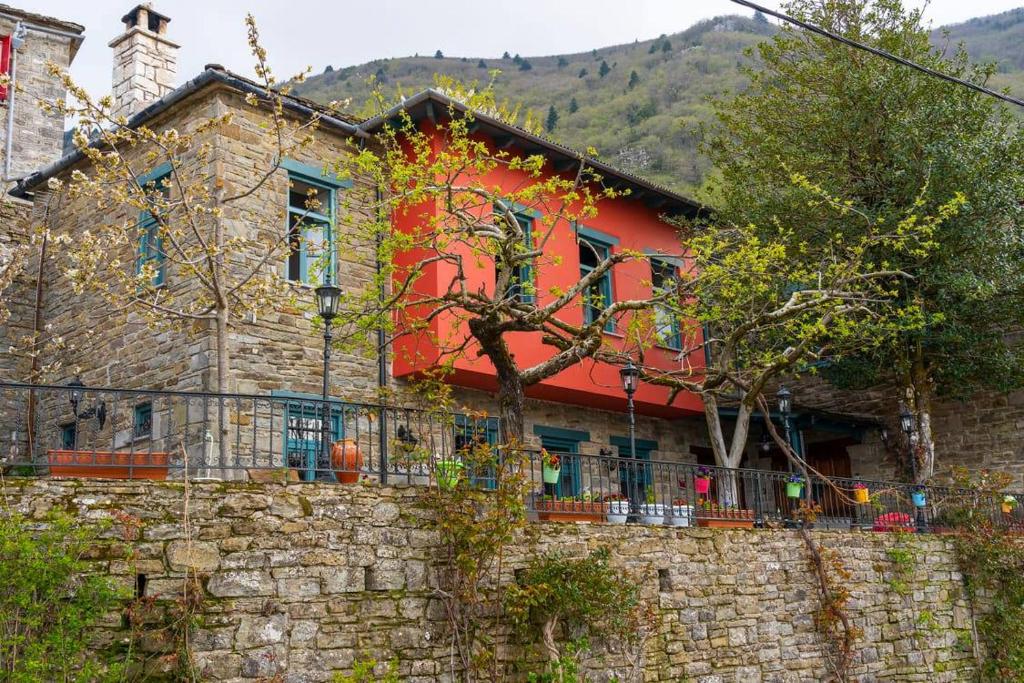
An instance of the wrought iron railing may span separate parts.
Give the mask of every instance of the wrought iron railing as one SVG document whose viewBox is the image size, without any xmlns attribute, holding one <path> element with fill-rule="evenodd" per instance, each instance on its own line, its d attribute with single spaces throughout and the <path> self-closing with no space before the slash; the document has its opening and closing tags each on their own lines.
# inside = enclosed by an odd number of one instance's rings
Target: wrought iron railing
<svg viewBox="0 0 1024 683">
<path fill-rule="evenodd" d="M 361 478 L 425 485 L 494 488 L 510 452 L 498 446 L 499 420 L 485 415 L 352 402 L 299 395 L 246 395 L 0 383 L 0 470 L 9 476 L 87 476 L 103 478 L 210 478 L 334 482 Z M 795 488 L 788 472 L 706 467 L 697 464 L 623 457 L 523 450 L 517 460 L 528 478 L 527 509 L 541 519 L 686 526 L 783 527 L 798 525 L 801 502 L 817 509 L 817 528 L 934 531 L 983 521 L 1024 530 L 1024 496 L 932 486 L 917 491 L 909 484 L 870 480 L 813 477 Z"/>
<path fill-rule="evenodd" d="M 498 418 L 435 410 L 330 400 L 304 395 L 250 395 L 0 383 L 0 463 L 9 473 L 71 475 L 89 469 L 95 476 L 179 478 L 187 475 L 232 478 L 280 477 L 285 480 L 335 480 L 353 473 L 385 480 L 428 481 L 431 459 L 448 455 L 479 439 L 496 438 Z M 342 447 L 332 460 L 330 447 L 339 441 Z M 328 449 L 324 449 L 324 423 L 328 425 Z"/>
</svg>

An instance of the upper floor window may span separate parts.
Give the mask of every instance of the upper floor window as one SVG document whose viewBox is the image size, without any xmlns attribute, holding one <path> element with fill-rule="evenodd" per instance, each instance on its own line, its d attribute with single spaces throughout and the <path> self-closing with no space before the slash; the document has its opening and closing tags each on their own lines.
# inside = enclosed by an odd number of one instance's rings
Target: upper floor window
<svg viewBox="0 0 1024 683">
<path fill-rule="evenodd" d="M 146 195 L 148 204 L 153 208 L 141 212 L 138 221 L 138 249 L 136 261 L 136 273 L 141 274 L 145 268 L 150 268 L 153 273 L 151 281 L 152 286 L 162 286 L 165 280 L 165 254 L 160 222 L 157 218 L 157 213 L 170 197 L 170 164 L 164 164 L 138 180 Z"/>
<path fill-rule="evenodd" d="M 682 349 L 680 322 L 677 310 L 670 302 L 655 307 L 654 318 L 658 343 L 664 346 L 674 349 Z M 669 295 L 677 289 L 679 275 L 677 267 L 669 261 L 656 258 L 650 260 L 652 275 L 652 288 L 654 296 L 663 295 Z"/>
<path fill-rule="evenodd" d="M 592 324 L 613 301 L 612 272 L 609 268 L 593 283 L 586 290 L 583 295 L 584 315 L 584 324 Z M 603 262 L 610 257 L 612 244 L 593 237 L 581 235 L 578 241 L 579 247 L 580 275 L 581 279 L 589 275 Z M 614 331 L 615 327 L 614 321 L 609 319 L 605 325 L 606 331 Z"/>
<path fill-rule="evenodd" d="M 335 202 L 335 188 L 307 177 L 289 172 L 288 214 L 288 239 L 289 251 L 287 263 L 286 276 L 289 281 L 313 284 L 324 281 L 326 276 L 333 278 L 335 274 L 335 247 L 333 231 L 333 218 Z"/>
<path fill-rule="evenodd" d="M 536 291 L 532 263 L 528 262 L 516 267 L 516 272 L 510 277 L 505 296 L 526 303 L 534 303 L 536 299 Z M 530 251 L 533 247 L 532 238 L 534 218 L 530 213 L 517 211 L 514 215 L 516 221 L 523 234 L 523 243 L 522 247 L 524 252 Z M 500 264 L 498 272 L 500 278 Z"/>
</svg>

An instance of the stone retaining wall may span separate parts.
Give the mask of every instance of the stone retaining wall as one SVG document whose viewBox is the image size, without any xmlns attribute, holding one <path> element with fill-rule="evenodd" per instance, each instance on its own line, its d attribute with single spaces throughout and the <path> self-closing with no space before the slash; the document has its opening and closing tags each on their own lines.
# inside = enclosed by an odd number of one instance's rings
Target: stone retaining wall
<svg viewBox="0 0 1024 683">
<path fill-rule="evenodd" d="M 418 502 L 422 489 L 369 485 L 194 483 L 189 493 L 193 535 L 189 553 L 181 518 L 185 491 L 183 483 L 7 480 L 8 504 L 38 517 L 55 507 L 94 521 L 123 511 L 143 522 L 134 562 L 122 553 L 98 553 L 98 566 L 134 586 L 139 573 L 146 576 L 146 595 L 170 600 L 180 589 L 189 563 L 201 574 L 205 595 L 192 643 L 202 680 L 326 681 L 369 653 L 382 662 L 397 657 L 402 681 L 448 680 L 450 656 L 442 607 L 431 591 L 438 540 Z M 657 604 L 661 628 L 645 647 L 645 680 L 710 683 L 826 681 L 821 639 L 812 622 L 817 603 L 806 551 L 795 532 L 659 528 L 639 526 L 537 524 L 504 561 L 509 576 L 533 554 L 555 549 L 579 555 L 603 545 L 611 546 L 613 563 L 637 574 L 644 598 Z M 942 537 L 897 538 L 891 534 L 814 532 L 819 542 L 839 550 L 850 573 L 851 615 L 863 634 L 856 646 L 854 681 L 975 681 L 971 607 L 965 598 L 951 545 Z M 915 560 L 905 596 L 892 589 L 896 566 L 886 552 L 899 544 L 910 549 Z M 592 680 L 606 681 L 626 671 L 620 655 L 585 662 Z M 499 648 L 500 655 L 529 671 L 531 655 L 518 646 Z"/>
</svg>

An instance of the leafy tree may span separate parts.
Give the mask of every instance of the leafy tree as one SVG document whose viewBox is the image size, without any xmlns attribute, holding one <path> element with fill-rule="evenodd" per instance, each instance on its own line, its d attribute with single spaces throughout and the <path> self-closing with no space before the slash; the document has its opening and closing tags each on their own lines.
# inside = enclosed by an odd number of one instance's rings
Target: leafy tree
<svg viewBox="0 0 1024 683">
<path fill-rule="evenodd" d="M 739 468 L 745 451 L 751 416 L 764 409 L 762 392 L 784 377 L 810 369 L 814 363 L 885 345 L 905 331 L 924 324 L 918 307 L 898 298 L 907 276 L 873 255 L 880 252 L 924 258 L 932 246 L 932 235 L 964 205 L 961 195 L 939 208 L 935 216 L 923 216 L 911 208 L 905 216 L 877 218 L 853 210 L 844 201 L 829 196 L 802 176 L 792 176 L 790 194 L 820 207 L 821 215 L 832 213 L 860 224 L 856 238 L 842 229 L 840 221 L 819 222 L 825 232 L 815 241 L 804 240 L 794 228 L 779 225 L 765 230 L 748 223 L 700 229 L 686 239 L 692 260 L 679 276 L 682 280 L 678 308 L 658 310 L 647 326 L 638 325 L 624 350 L 640 361 L 645 381 L 699 394 L 703 399 L 710 440 L 718 466 Z M 671 320 L 679 329 L 682 343 L 680 368 L 665 372 L 642 364 L 647 347 L 660 342 Z M 719 412 L 723 404 L 736 405 L 737 415 L 728 434 Z M 726 482 L 719 490 L 727 503 L 737 503 L 735 482 Z M 692 363 L 694 357 L 707 358 L 706 363 Z"/>
<path fill-rule="evenodd" d="M 637 86 L 640 82 L 640 78 L 637 72 L 634 70 L 632 70 L 630 76 L 628 83 L 628 88 L 631 90 Z"/>
<path fill-rule="evenodd" d="M 588 72 L 586 68 L 581 68 L 578 74 L 578 78 L 584 78 L 587 74 Z"/>
<path fill-rule="evenodd" d="M 443 59 L 444 57 L 443 52 L 439 49 L 435 52 L 434 57 L 436 59 Z"/>
<path fill-rule="evenodd" d="M 651 45 L 648 51 L 649 54 L 654 54 L 658 51 L 659 47 L 659 43 L 660 42 L 656 41 L 651 43 Z"/>
<path fill-rule="evenodd" d="M 919 439 L 913 452 L 917 479 L 926 480 L 935 470 L 935 448 L 931 432 L 932 402 L 937 395 L 964 397 L 979 389 L 1009 390 L 1024 382 L 1024 357 L 1020 347 L 1008 344 L 1006 334 L 1024 324 L 1024 208 L 1019 200 L 1024 194 L 1024 138 L 1014 116 L 992 98 L 811 34 L 786 28 L 758 47 L 761 69 L 750 72 L 751 86 L 743 95 L 716 104 L 718 124 L 705 133 L 705 149 L 722 174 L 711 200 L 724 219 L 737 224 L 788 225 L 811 244 L 838 230 L 853 238 L 864 233 L 858 214 L 872 215 L 891 224 L 911 211 L 932 215 L 961 192 L 967 199 L 961 211 L 938 225 L 933 248 L 922 255 L 889 250 L 882 245 L 874 257 L 910 275 L 900 286 L 900 301 L 920 308 L 926 323 L 869 348 L 847 363 L 834 363 L 828 374 L 837 377 L 854 361 L 862 384 L 886 381 L 896 385 L 892 399 L 906 399 L 917 416 Z M 994 67 L 972 65 L 962 48 L 947 54 L 932 50 L 920 10 L 907 11 L 899 0 L 794 0 L 784 6 L 794 16 L 962 79 L 985 83 Z M 822 211 L 821 203 L 808 203 L 788 180 L 793 173 L 805 175 L 829 194 L 844 197 L 856 211 L 841 215 Z"/>
<path fill-rule="evenodd" d="M 576 98 L 572 97 L 569 104 L 568 109 L 569 113 L 572 114 L 578 111 L 579 107 Z"/>
<path fill-rule="evenodd" d="M 563 56 L 559 56 L 557 63 L 557 67 L 559 68 L 563 68 L 569 64 L 568 60 Z"/>
<path fill-rule="evenodd" d="M 599 70 L 599 77 L 604 78 L 611 70 L 606 61 L 602 60 Z"/>
<path fill-rule="evenodd" d="M 332 73 L 334 70 L 332 65 L 328 64 L 325 68 L 324 73 Z"/>
<path fill-rule="evenodd" d="M 488 67 L 487 66 L 486 62 L 482 59 L 480 59 L 477 64 L 478 69 L 479 68 L 485 69 Z"/>
<path fill-rule="evenodd" d="M 667 39 L 662 42 L 660 50 L 664 53 L 668 53 L 672 50 L 672 46 L 670 41 Z"/>
<path fill-rule="evenodd" d="M 513 61 L 513 63 L 517 64 L 517 65 L 521 63 L 523 59 L 518 53 L 514 56 Z"/>
<path fill-rule="evenodd" d="M 523 59 L 519 65 L 519 71 L 528 71 L 533 69 L 532 65 L 528 59 Z"/>
<path fill-rule="evenodd" d="M 554 106 L 555 105 L 550 105 L 545 121 L 545 130 L 550 133 L 554 130 L 557 124 L 559 117 L 558 113 Z"/>
<path fill-rule="evenodd" d="M 505 60 L 511 59 L 511 56 L 508 51 L 504 51 L 506 52 L 503 52 L 502 59 Z"/>
<path fill-rule="evenodd" d="M 767 17 L 760 11 L 755 11 L 753 17 L 756 22 L 763 24 L 769 24 Z"/>
</svg>

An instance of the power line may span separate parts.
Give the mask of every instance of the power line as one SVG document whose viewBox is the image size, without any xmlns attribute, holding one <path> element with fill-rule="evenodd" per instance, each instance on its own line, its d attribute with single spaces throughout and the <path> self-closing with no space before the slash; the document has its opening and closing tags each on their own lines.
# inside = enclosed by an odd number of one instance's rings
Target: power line
<svg viewBox="0 0 1024 683">
<path fill-rule="evenodd" d="M 877 56 L 955 84 L 961 85 L 1011 104 L 1024 107 L 1024 100 L 1019 99 L 916 63 L 888 52 L 859 42 L 774 10 L 762 6 L 748 0 L 730 0 L 735 3 L 753 9 L 827 38 L 870 53 Z"/>
</svg>

